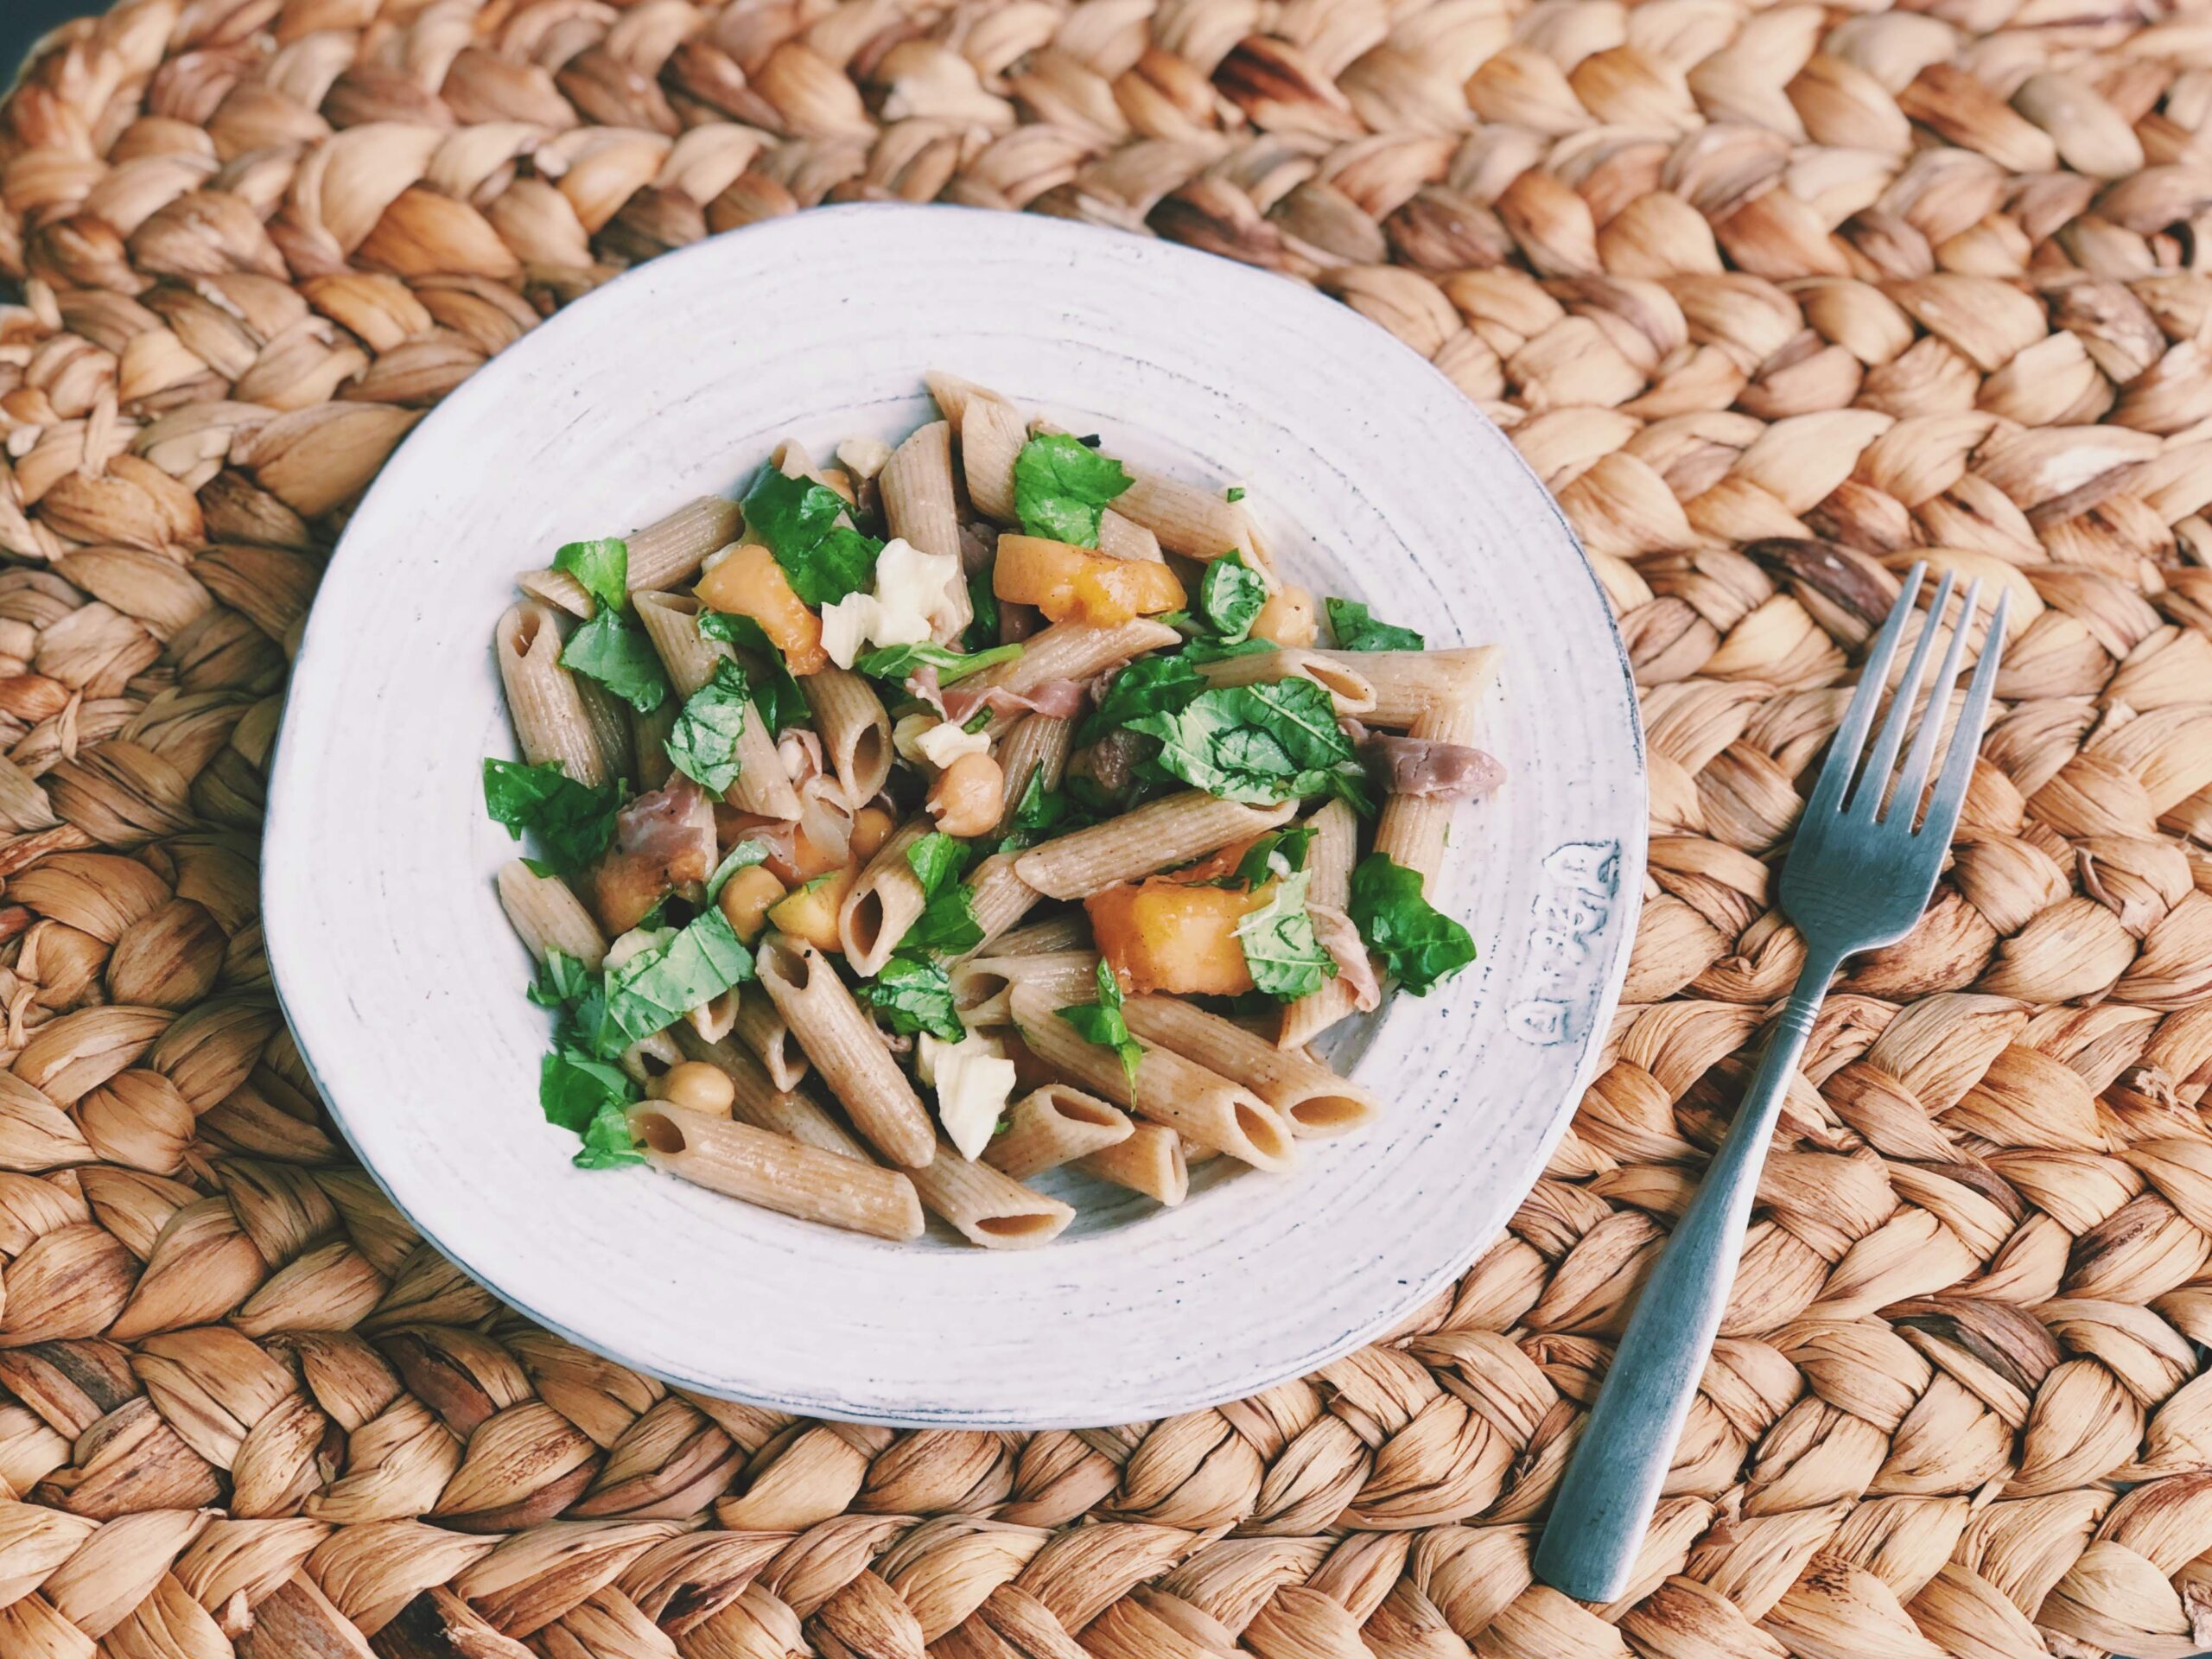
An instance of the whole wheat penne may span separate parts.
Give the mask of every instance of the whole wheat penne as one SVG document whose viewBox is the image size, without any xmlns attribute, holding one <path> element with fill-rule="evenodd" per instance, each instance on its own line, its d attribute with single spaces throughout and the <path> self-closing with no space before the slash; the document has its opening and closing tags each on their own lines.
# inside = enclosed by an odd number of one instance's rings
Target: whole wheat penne
<svg viewBox="0 0 2212 1659">
<path fill-rule="evenodd" d="M 594 788 L 608 783 L 612 778 L 575 681 L 558 661 L 563 645 L 555 611 L 538 601 L 524 601 L 510 607 L 498 622 L 493 640 L 511 721 L 524 760 L 534 765 L 557 760 L 569 778 Z"/>
<path fill-rule="evenodd" d="M 1255 1093 L 1163 1047 L 1137 1039 L 1142 1052 L 1133 1088 L 1114 1049 L 1084 1040 L 1058 1014 L 1058 1005 L 1036 986 L 1015 985 L 1011 995 L 1013 1019 L 1028 1047 L 1047 1065 L 1087 1090 L 1174 1129 L 1189 1139 L 1263 1169 L 1281 1172 L 1296 1162 L 1293 1133 L 1284 1116 Z"/>
<path fill-rule="evenodd" d="M 757 1057 L 727 1036 L 715 1039 L 704 1039 L 685 1024 L 671 1028 L 683 1058 L 707 1063 L 730 1077 L 739 1107 L 748 1102 L 768 1103 L 787 1093 L 788 1090 L 775 1084 Z"/>
<path fill-rule="evenodd" d="M 1126 1141 L 1135 1128 L 1130 1119 L 1110 1103 L 1064 1084 L 1053 1083 L 1031 1091 L 1010 1107 L 1006 1131 L 992 1140 L 983 1160 L 1020 1181 Z"/>
<path fill-rule="evenodd" d="M 1240 505 L 1228 501 L 1224 492 L 1190 485 L 1143 468 L 1128 467 L 1133 483 L 1112 502 L 1115 512 L 1153 532 L 1166 551 L 1207 562 L 1234 550 L 1243 555 L 1247 564 L 1268 577 L 1253 546 L 1246 514 Z"/>
<path fill-rule="evenodd" d="M 941 420 L 919 428 L 894 449 L 877 476 L 886 520 L 892 535 L 927 553 L 961 557 L 960 528 L 953 473 L 951 428 Z M 957 639 L 973 616 L 965 581 L 956 578 L 948 588 L 945 607 L 939 614 L 932 634 L 941 645 Z"/>
<path fill-rule="evenodd" d="M 963 689 L 984 690 L 996 686 L 1018 694 L 1031 692 L 1052 679 L 1086 680 L 1123 664 L 1137 655 L 1178 643 L 1180 638 L 1173 628 L 1147 618 L 1140 618 L 1108 628 L 1074 621 L 1053 623 L 1026 639 L 1021 656 L 984 670 L 963 682 Z M 1016 713 L 996 715 L 986 729 L 995 741 L 1002 737 L 1022 715 Z"/>
<path fill-rule="evenodd" d="M 646 1037 L 623 1051 L 615 1062 L 642 1088 L 650 1085 L 653 1078 L 679 1062 L 682 1056 L 673 1033 L 683 1027 L 681 1020 L 675 1026 Z"/>
<path fill-rule="evenodd" d="M 1010 928 L 1043 896 L 1016 874 L 1016 855 L 1000 853 L 987 857 L 968 877 L 975 918 L 984 936 L 978 950 Z"/>
<path fill-rule="evenodd" d="M 1098 552 L 1120 560 L 1157 563 L 1165 561 L 1158 538 L 1147 529 L 1109 508 L 1102 512 L 1097 547 Z"/>
<path fill-rule="evenodd" d="M 779 1010 L 757 983 L 741 988 L 731 1034 L 757 1058 L 774 1087 L 783 1090 L 796 1088 L 810 1068 Z"/>
<path fill-rule="evenodd" d="M 1231 686 L 1276 682 L 1293 677 L 1312 680 L 1329 692 L 1338 715 L 1363 717 L 1376 707 L 1375 688 L 1361 672 L 1334 657 L 1306 647 L 1283 647 L 1269 652 L 1249 653 L 1198 665 L 1198 672 L 1212 686 Z"/>
<path fill-rule="evenodd" d="M 1009 931 L 993 938 L 982 954 L 1001 957 L 1042 954 L 1091 949 L 1092 934 L 1087 917 L 1079 912 L 1072 912 Z"/>
<path fill-rule="evenodd" d="M 708 683 L 720 662 L 737 659 L 728 643 L 701 635 L 696 620 L 704 607 L 690 594 L 649 593 L 638 594 L 634 602 L 642 624 L 680 699 L 688 699 Z M 800 815 L 800 802 L 755 701 L 746 701 L 735 751 L 740 771 L 723 798 L 749 812 L 790 820 Z"/>
<path fill-rule="evenodd" d="M 890 720 L 880 698 L 863 676 L 830 665 L 807 677 L 804 687 L 827 758 L 849 803 L 855 808 L 865 804 L 882 789 L 893 760 Z"/>
<path fill-rule="evenodd" d="M 1173 996 L 1130 996 L 1124 1002 L 1124 1017 L 1132 1035 L 1168 1049 L 1248 1089 L 1287 1115 L 1295 1135 L 1313 1138 L 1335 1136 L 1363 1127 L 1381 1113 L 1381 1103 L 1371 1091 L 1307 1057 L 1302 1050 L 1287 1050 L 1236 1024 Z"/>
<path fill-rule="evenodd" d="M 683 1022 L 694 1034 L 708 1041 L 717 1041 L 728 1036 L 734 1027 L 741 996 L 739 989 L 732 988 L 687 1011 Z"/>
<path fill-rule="evenodd" d="M 1304 867 L 1309 876 L 1307 899 L 1309 912 L 1318 906 L 1342 914 L 1348 907 L 1351 874 L 1357 857 L 1357 817 L 1343 800 L 1331 800 L 1306 820 L 1314 833 L 1306 852 Z M 1284 1048 L 1299 1048 L 1355 1009 L 1357 997 L 1347 980 L 1339 976 L 1325 980 L 1316 991 L 1284 1006 L 1276 1041 Z"/>
<path fill-rule="evenodd" d="M 892 1162 L 917 1168 L 934 1154 L 934 1140 L 927 1115 L 913 1089 L 890 1056 L 874 1027 L 824 957 L 812 946 L 779 934 L 769 934 L 760 945 L 755 962 L 759 979 L 810 1060 L 845 1108 L 861 1135 Z"/>
<path fill-rule="evenodd" d="M 1386 797 L 1375 833 L 1375 849 L 1404 868 L 1418 871 L 1432 889 L 1442 870 L 1455 803 L 1452 799 L 1394 794 Z M 1477 702 L 1472 697 L 1437 705 L 1417 718 L 1411 728 L 1413 736 L 1457 745 L 1471 745 L 1479 726 Z"/>
<path fill-rule="evenodd" d="M 1015 861 L 1015 874 L 1039 893 L 1055 899 L 1083 899 L 1114 884 L 1177 865 L 1287 822 L 1297 811 L 1295 801 L 1262 807 L 1222 799 L 1203 791 L 1188 790 L 1151 802 L 1103 823 L 1049 840 L 1021 854 Z"/>
<path fill-rule="evenodd" d="M 1034 984 L 1058 1000 L 1056 1006 L 1088 1001 L 1096 995 L 1098 956 L 1095 950 L 1084 950 L 1065 952 L 1014 956 L 975 955 L 954 963 L 949 974 L 956 1008 L 970 1027 L 1004 1025 L 1011 1019 L 1010 993 L 1017 983 Z"/>
<path fill-rule="evenodd" d="M 1187 1163 L 1180 1137 L 1173 1130 L 1155 1123 L 1139 1122 L 1127 1139 L 1080 1158 L 1074 1166 L 1084 1173 L 1143 1194 L 1170 1208 L 1180 1205 L 1188 1195 L 1189 1178 Z"/>
<path fill-rule="evenodd" d="M 1375 704 L 1362 718 L 1368 725 L 1408 728 L 1423 715 L 1445 703 L 1478 700 L 1494 683 L 1501 658 L 1497 647 L 1483 646 L 1421 651 L 1392 651 L 1358 652 L 1312 651 L 1312 654 L 1363 677 L 1375 692 Z"/>
<path fill-rule="evenodd" d="M 958 427 L 962 464 L 969 497 L 976 510 L 1002 525 L 1016 524 L 1014 474 L 1016 459 L 1029 434 L 1020 413 L 996 395 L 970 387 L 959 414 L 951 417 Z"/>
<path fill-rule="evenodd" d="M 868 1150 L 820 1104 L 803 1093 L 779 1090 L 764 1095 L 740 1087 L 732 1108 L 734 1119 L 786 1136 L 804 1146 L 868 1165 L 874 1161 Z"/>
<path fill-rule="evenodd" d="M 909 849 L 935 830 L 932 820 L 918 816 L 891 835 L 859 874 L 839 912 L 838 932 L 848 963 L 864 977 L 878 973 L 925 908 L 927 899 L 921 883 L 908 858 Z"/>
<path fill-rule="evenodd" d="M 629 778 L 634 772 L 634 753 L 631 723 L 632 707 L 588 677 L 572 676 L 587 719 L 609 778 Z"/>
<path fill-rule="evenodd" d="M 647 1101 L 630 1109 L 631 1128 L 650 1164 L 684 1180 L 780 1213 L 896 1241 L 918 1238 L 925 1230 L 921 1206 L 913 1184 L 903 1174 L 817 1149 L 758 1128 L 659 1101 Z"/>
<path fill-rule="evenodd" d="M 627 537 L 626 586 L 632 594 L 673 587 L 695 573 L 706 557 L 734 539 L 741 516 L 737 504 L 720 496 L 700 497 Z M 588 592 L 567 572 L 550 568 L 518 577 L 519 587 L 581 619 L 591 617 L 596 607 Z"/>
<path fill-rule="evenodd" d="M 519 857 L 503 864 L 495 877 L 499 898 L 514 931 L 541 963 L 556 949 L 596 972 L 606 954 L 606 939 L 588 910 L 566 884 L 555 877 L 537 874 Z"/>
<path fill-rule="evenodd" d="M 1028 1248 L 1049 1243 L 1074 1218 L 1074 1210 L 1063 1201 L 1032 1192 L 1009 1175 L 988 1164 L 969 1161 L 941 1139 L 935 1160 L 909 1173 L 922 1205 L 972 1243 L 988 1249 Z"/>
<path fill-rule="evenodd" d="M 1040 714 L 1032 714 L 1018 721 L 999 748 L 997 757 L 1001 772 L 1004 809 L 995 833 L 1002 836 L 1011 832 L 1020 806 L 1033 779 L 1041 778 L 1046 791 L 1059 787 L 1072 740 L 1073 721 Z"/>
</svg>

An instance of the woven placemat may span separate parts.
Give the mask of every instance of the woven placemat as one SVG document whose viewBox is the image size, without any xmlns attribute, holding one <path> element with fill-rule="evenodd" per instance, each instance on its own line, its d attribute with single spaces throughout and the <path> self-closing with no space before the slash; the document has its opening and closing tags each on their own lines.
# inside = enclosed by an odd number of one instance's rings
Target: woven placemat
<svg viewBox="0 0 2212 1659">
<path fill-rule="evenodd" d="M 1772 1659 L 2183 1656 L 2212 1633 L 2212 281 L 2196 272 L 2212 213 L 2212 23 L 2150 4 L 1946 0 L 1890 12 L 1706 0 L 1106 0 L 939 5 L 932 0 L 140 0 L 49 42 L 0 133 L 0 1655 L 8 1659 Z M 560 303 L 658 250 L 825 200 L 941 198 L 1147 229 L 1321 285 L 1410 341 L 1509 428 L 1589 543 L 1638 667 L 1652 751 L 1652 884 L 1607 1067 L 1510 1233 L 1392 1338 L 1256 1399 L 1162 1422 L 1031 1436 L 850 1428 L 685 1397 L 518 1321 L 410 1234 L 332 1135 L 274 1009 L 256 919 L 255 839 L 286 653 L 346 506 L 424 409 Z M 1730 1114 L 1751 1046 L 1801 956 L 1773 901 L 1773 858 L 1897 571 L 1922 550 L 2009 584 L 2018 624 L 1954 866 L 1916 934 L 1857 965 L 1828 1004 L 1772 1162 L 1733 1305 L 1631 1594 L 1588 1608 L 1530 1582 L 1529 1545 L 1638 1281 Z"/>
</svg>

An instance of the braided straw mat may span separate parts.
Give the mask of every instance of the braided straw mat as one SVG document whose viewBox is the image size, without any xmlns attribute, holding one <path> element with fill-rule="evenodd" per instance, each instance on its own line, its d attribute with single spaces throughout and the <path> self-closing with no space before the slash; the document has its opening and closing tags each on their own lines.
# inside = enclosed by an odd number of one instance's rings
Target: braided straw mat
<svg viewBox="0 0 2212 1659">
<path fill-rule="evenodd" d="M 1894 11 L 1720 0 L 134 0 L 48 42 L 0 120 L 0 1654 L 6 1659 L 1772 1659 L 2182 1656 L 2212 1640 L 2212 24 L 2137 0 L 1939 0 Z M 1652 751 L 1652 884 L 1605 1069 L 1509 1233 L 1389 1339 L 1255 1399 L 1157 1423 L 1027 1435 L 851 1428 L 685 1396 L 526 1325 L 414 1236 L 332 1135 L 274 1009 L 256 918 L 255 839 L 287 652 L 346 507 L 424 409 L 562 302 L 662 249 L 821 201 L 945 199 L 1143 228 L 1318 284 L 1410 342 L 1508 428 L 1587 542 L 1637 664 Z M 1630 1595 L 1588 1607 L 1531 1582 L 1529 1547 L 1637 1285 L 1726 1122 L 1751 1048 L 1802 954 L 1773 901 L 1776 857 L 1899 569 L 1922 554 L 2005 582 L 2019 622 L 1950 873 L 1912 937 L 1856 964 L 1827 1004 L 1770 1166 L 1733 1301 Z"/>
</svg>

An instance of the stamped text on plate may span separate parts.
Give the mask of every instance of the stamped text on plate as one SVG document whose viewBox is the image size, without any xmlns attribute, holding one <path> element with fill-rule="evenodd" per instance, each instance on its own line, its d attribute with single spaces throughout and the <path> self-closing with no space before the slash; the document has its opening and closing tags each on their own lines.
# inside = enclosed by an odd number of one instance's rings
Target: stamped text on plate
<svg viewBox="0 0 2212 1659">
<path fill-rule="evenodd" d="M 1548 1046 L 1580 1039 L 1599 992 L 1591 942 L 1611 920 L 1618 877 L 1618 842 L 1568 842 L 1554 849 L 1543 861 L 1544 882 L 1535 906 L 1532 963 L 1523 998 L 1508 1008 L 1508 1023 L 1516 1035 L 1532 1045 Z"/>
</svg>

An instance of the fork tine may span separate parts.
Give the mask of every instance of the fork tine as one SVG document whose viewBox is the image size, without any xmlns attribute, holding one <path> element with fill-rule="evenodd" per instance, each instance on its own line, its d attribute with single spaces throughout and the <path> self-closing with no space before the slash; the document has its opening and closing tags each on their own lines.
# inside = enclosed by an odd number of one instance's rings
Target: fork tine
<svg viewBox="0 0 2212 1659">
<path fill-rule="evenodd" d="M 1911 717 L 1922 678 L 1954 585 L 1954 573 L 1947 570 L 1939 582 L 1905 671 L 1892 693 L 1891 705 L 1872 755 L 1846 809 L 1847 814 L 1872 821 L 1886 792 L 1889 779 Z"/>
<path fill-rule="evenodd" d="M 1948 844 L 1959 820 L 1991 700 L 2005 637 L 2010 596 L 2008 588 L 1999 594 L 1974 675 L 1933 794 L 1930 798 L 1921 833 L 1934 835 Z"/>
<path fill-rule="evenodd" d="M 1836 811 L 1854 773 L 1907 619 L 1910 615 L 1924 575 L 1925 563 L 1916 563 L 1910 569 L 1897 599 L 1877 637 L 1863 666 L 1860 679 L 1842 721 L 1831 741 L 1830 752 L 1802 817 L 1808 828 Z"/>
<path fill-rule="evenodd" d="M 1916 812 L 1933 755 L 1942 732 L 1943 716 L 1961 669 L 1966 639 L 1978 610 L 1980 584 L 1978 579 L 1970 584 L 1943 658 L 1931 687 L 1924 712 L 1891 798 L 1889 815 L 1903 810 L 1907 826 Z"/>
</svg>

